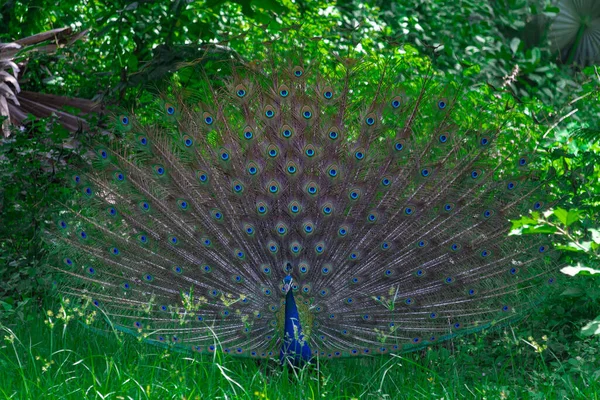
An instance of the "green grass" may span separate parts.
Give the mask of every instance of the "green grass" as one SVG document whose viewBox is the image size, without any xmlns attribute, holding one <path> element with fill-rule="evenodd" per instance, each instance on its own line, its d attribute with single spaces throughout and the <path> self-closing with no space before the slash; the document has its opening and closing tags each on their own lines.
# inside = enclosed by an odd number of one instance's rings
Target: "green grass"
<svg viewBox="0 0 600 400">
<path fill-rule="evenodd" d="M 581 357 L 563 352 L 560 357 L 551 350 L 552 346 L 539 336 L 533 340 L 520 336 L 510 327 L 505 330 L 474 335 L 410 354 L 331 360 L 318 360 L 318 364 L 294 373 L 278 366 L 277 361 L 261 361 L 235 358 L 224 354 L 206 355 L 174 352 L 143 343 L 126 335 L 106 336 L 97 335 L 73 320 L 67 326 L 57 323 L 52 329 L 44 323 L 46 318 L 41 309 L 30 308 L 28 322 L 12 321 L 0 327 L 0 398 L 13 399 L 311 399 L 446 399 L 465 398 L 484 399 L 521 398 L 544 399 L 600 399 L 600 358 L 597 339 L 570 349 L 579 353 Z M 523 331 L 525 326 L 514 328 Z"/>
</svg>

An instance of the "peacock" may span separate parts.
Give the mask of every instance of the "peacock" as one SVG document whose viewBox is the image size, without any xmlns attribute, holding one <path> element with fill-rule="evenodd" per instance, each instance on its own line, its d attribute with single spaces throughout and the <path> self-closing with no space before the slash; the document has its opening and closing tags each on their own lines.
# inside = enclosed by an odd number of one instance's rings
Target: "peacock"
<svg viewBox="0 0 600 400">
<path fill-rule="evenodd" d="M 145 107 L 114 116 L 109 140 L 97 139 L 89 148 L 90 167 L 72 175 L 72 201 L 63 203 L 51 230 L 61 279 L 58 287 L 65 298 L 78 300 L 82 311 L 109 321 L 112 328 L 137 336 L 150 343 L 204 353 L 222 352 L 245 357 L 272 358 L 296 365 L 313 359 L 393 353 L 418 348 L 510 321 L 532 307 L 555 281 L 556 253 L 546 237 L 509 236 L 511 218 L 549 207 L 545 180 L 533 169 L 532 142 L 519 138 L 511 107 L 498 108 L 497 93 L 485 85 L 474 86 L 440 79 L 431 66 L 412 67 L 404 58 L 331 55 L 325 60 L 305 58 L 301 50 L 281 51 L 268 42 L 263 58 L 256 61 L 220 60 L 196 73 L 193 88 L 174 82 Z"/>
</svg>

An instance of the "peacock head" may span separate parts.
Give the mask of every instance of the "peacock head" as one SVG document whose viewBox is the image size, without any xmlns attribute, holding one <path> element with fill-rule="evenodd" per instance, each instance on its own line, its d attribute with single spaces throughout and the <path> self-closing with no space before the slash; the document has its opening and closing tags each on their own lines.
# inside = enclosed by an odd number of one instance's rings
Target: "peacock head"
<svg viewBox="0 0 600 400">
<path fill-rule="evenodd" d="M 284 293 L 285 291 L 286 295 L 292 286 L 292 282 L 293 280 L 291 275 L 287 275 L 283 280 L 284 286 Z"/>
</svg>

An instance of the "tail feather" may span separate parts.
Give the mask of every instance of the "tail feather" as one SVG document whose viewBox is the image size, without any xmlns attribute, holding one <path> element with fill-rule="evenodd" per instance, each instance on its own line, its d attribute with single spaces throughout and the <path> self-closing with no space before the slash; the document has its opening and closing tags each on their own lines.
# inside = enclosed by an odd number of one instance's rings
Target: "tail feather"
<svg viewBox="0 0 600 400">
<path fill-rule="evenodd" d="M 304 337 L 314 352 L 331 356 L 383 353 L 439 340 L 508 319 L 527 308 L 554 270 L 555 254 L 547 242 L 509 235 L 509 218 L 542 207 L 543 183 L 528 169 L 533 159 L 504 136 L 507 131 L 516 129 L 510 109 L 502 116 L 493 113 L 494 98 L 474 109 L 469 89 L 455 83 L 441 85 L 431 71 L 421 78 L 403 81 L 401 63 L 340 60 L 339 65 L 319 64 L 294 55 L 281 59 L 273 51 L 265 61 L 245 66 L 223 64 L 224 78 L 211 80 L 206 73 L 201 84 L 192 90 L 173 87 L 170 94 L 157 99 L 155 107 L 116 119 L 126 139 L 97 147 L 90 172 L 74 177 L 77 205 L 67 206 L 58 220 L 54 241 L 62 258 L 57 270 L 65 272 L 64 295 L 83 298 L 106 314 L 120 329 L 145 336 L 146 340 L 192 346 L 193 351 L 216 351 L 216 337 L 225 351 L 248 356 L 273 356 L 284 340 L 284 277 L 291 275 Z"/>
</svg>

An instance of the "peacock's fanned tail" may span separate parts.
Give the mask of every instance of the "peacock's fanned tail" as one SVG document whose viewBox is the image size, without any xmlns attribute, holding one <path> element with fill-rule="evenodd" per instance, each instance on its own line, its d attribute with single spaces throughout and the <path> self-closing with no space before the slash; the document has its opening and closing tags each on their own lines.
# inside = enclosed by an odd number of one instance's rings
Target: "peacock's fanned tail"
<svg viewBox="0 0 600 400">
<path fill-rule="evenodd" d="M 516 127 L 511 124 L 511 111 L 493 113 L 489 103 L 473 105 L 470 90 L 455 83 L 441 86 L 431 73 L 410 81 L 398 79 L 400 64 L 376 61 L 353 62 L 340 58 L 337 65 L 326 68 L 295 56 L 277 60 L 275 55 L 266 61 L 223 69 L 223 77 L 198 77 L 203 83 L 193 90 L 176 89 L 158 101 L 155 111 L 147 109 L 117 118 L 117 131 L 126 132 L 123 139 L 96 148 L 92 170 L 72 177 L 79 201 L 65 209 L 57 220 L 55 242 L 63 260 L 55 266 L 65 275 L 60 288 L 64 294 L 85 299 L 116 327 L 144 337 L 147 341 L 171 343 L 202 352 L 222 351 L 247 356 L 277 356 L 284 341 L 285 301 L 284 277 L 290 275 L 304 340 L 314 354 L 331 357 L 397 351 L 488 326 L 522 313 L 553 280 L 553 251 L 547 242 L 508 234 L 511 217 L 542 208 L 541 183 L 530 170 L 526 144 L 512 143 L 503 135 Z M 149 124 L 140 114 L 160 116 Z M 468 106 L 470 118 L 458 118 Z"/>
</svg>

